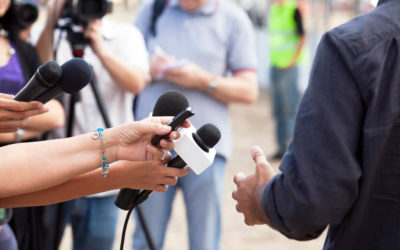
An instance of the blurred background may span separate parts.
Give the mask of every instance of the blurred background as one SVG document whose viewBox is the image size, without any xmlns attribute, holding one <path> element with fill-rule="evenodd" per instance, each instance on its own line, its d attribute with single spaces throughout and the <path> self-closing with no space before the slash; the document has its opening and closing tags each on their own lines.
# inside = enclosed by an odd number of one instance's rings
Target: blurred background
<svg viewBox="0 0 400 250">
<path fill-rule="evenodd" d="M 253 173 L 254 168 L 249 151 L 251 146 L 256 144 L 261 146 L 268 156 L 275 152 L 277 147 L 274 135 L 275 126 L 273 119 L 269 93 L 269 70 L 267 16 L 268 1 L 262 0 L 237 0 L 236 2 L 247 12 L 253 23 L 257 42 L 256 46 L 259 64 L 258 71 L 260 94 L 257 102 L 251 105 L 232 105 L 230 109 L 232 120 L 234 144 L 233 149 L 233 156 L 228 165 L 225 180 L 221 180 L 225 185 L 223 216 L 223 228 L 221 249 L 226 250 L 273 250 L 306 249 L 311 250 L 322 249 L 326 231 L 317 239 L 305 242 L 300 242 L 288 239 L 277 232 L 265 226 L 248 227 L 244 224 L 242 215 L 237 213 L 235 209 L 235 203 L 230 196 L 235 187 L 232 180 L 234 175 L 239 172 L 247 174 Z M 370 11 L 376 6 L 378 0 L 298 0 L 299 7 L 303 18 L 306 37 L 305 51 L 306 55 L 304 63 L 300 66 L 300 78 L 299 85 L 302 92 L 306 89 L 310 70 L 315 51 L 319 41 L 324 32 L 349 20 L 354 17 Z M 176 198 L 172 218 L 169 223 L 164 250 L 179 250 L 188 248 L 185 210 L 182 196 L 180 193 Z M 140 4 L 140 0 L 113 0 L 113 13 L 107 15 L 110 19 L 133 24 L 137 8 Z M 125 211 L 120 213 L 120 222 L 113 249 L 119 249 L 123 221 L 126 215 Z M 68 227 L 62 241 L 61 250 L 71 250 L 71 231 Z M 125 249 L 131 249 L 132 239 L 132 231 L 135 226 L 131 217 L 126 237 Z M 41 1 L 41 9 L 39 19 L 35 25 L 42 26 L 46 14 L 45 1 Z M 272 165 L 278 169 L 280 161 L 271 161 Z"/>
</svg>

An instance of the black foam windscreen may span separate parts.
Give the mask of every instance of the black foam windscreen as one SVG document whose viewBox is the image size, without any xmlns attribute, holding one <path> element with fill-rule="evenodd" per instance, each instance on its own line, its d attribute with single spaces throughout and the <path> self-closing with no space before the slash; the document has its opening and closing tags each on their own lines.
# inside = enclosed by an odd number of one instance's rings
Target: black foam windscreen
<svg viewBox="0 0 400 250">
<path fill-rule="evenodd" d="M 209 123 L 202 126 L 197 130 L 197 134 L 206 145 L 210 148 L 214 147 L 217 144 L 221 137 L 221 135 L 220 130 L 214 125 Z"/>
<path fill-rule="evenodd" d="M 188 107 L 189 107 L 189 103 L 186 97 L 178 91 L 171 90 L 164 93 L 164 94 L 159 97 L 154 107 L 152 116 L 175 116 L 184 110 Z"/>
<path fill-rule="evenodd" d="M 51 87 L 55 85 L 59 80 L 62 76 L 62 69 L 57 62 L 53 61 L 49 61 L 39 67 L 38 70 L 40 75 L 43 79 L 45 81 L 44 84 L 45 84 L 49 87 Z"/>
<path fill-rule="evenodd" d="M 63 72 L 62 77 L 58 84 L 59 87 L 65 92 L 70 94 L 78 91 L 88 84 L 91 81 L 93 72 L 92 73 L 92 69 L 86 61 L 82 59 L 78 58 L 74 58 L 64 63 L 61 67 Z"/>
</svg>

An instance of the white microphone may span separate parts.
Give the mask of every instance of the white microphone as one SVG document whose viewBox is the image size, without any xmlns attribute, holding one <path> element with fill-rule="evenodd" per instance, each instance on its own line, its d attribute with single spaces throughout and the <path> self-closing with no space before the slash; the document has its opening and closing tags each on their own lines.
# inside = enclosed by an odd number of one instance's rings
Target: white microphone
<svg viewBox="0 0 400 250">
<path fill-rule="evenodd" d="M 175 145 L 174 151 L 179 155 L 173 159 L 169 162 L 167 166 L 170 167 L 182 168 L 187 165 L 198 175 L 208 168 L 213 162 L 217 151 L 213 148 L 218 142 L 220 140 L 221 134 L 218 128 L 212 124 L 205 124 L 197 130 L 194 126 L 187 128 L 181 128 L 179 131 L 181 135 L 178 139 L 174 141 Z"/>
</svg>

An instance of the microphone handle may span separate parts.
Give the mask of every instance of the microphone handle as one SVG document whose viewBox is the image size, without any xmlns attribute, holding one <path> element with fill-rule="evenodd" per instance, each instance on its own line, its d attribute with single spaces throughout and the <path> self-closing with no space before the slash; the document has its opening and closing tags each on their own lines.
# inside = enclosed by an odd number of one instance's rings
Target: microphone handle
<svg viewBox="0 0 400 250">
<path fill-rule="evenodd" d="M 177 156 L 168 162 L 167 167 L 179 168 L 183 168 L 187 165 L 185 161 L 178 155 Z"/>
<path fill-rule="evenodd" d="M 153 191 L 145 190 L 141 190 L 143 191 L 132 189 L 121 189 L 114 203 L 118 207 L 125 210 L 129 210 L 132 206 L 135 207 L 147 199 Z M 174 130 L 188 118 L 194 115 L 191 107 L 187 108 L 175 116 L 168 124 Z M 168 139 L 169 134 L 165 135 L 155 135 L 151 140 L 152 145 L 157 146 L 162 138 Z M 176 166 L 182 168 L 186 166 L 186 162 L 182 167 Z M 175 165 L 174 165 L 170 167 L 175 167 Z"/>
<path fill-rule="evenodd" d="M 151 195 L 153 191 L 149 190 L 144 190 L 140 192 L 137 197 L 130 205 L 133 205 L 134 208 L 146 200 Z M 184 161 L 180 156 L 176 156 L 176 157 L 169 161 L 167 165 L 167 167 L 182 168 L 183 168 L 187 165 Z M 126 208 L 125 210 L 127 210 Z"/>
<path fill-rule="evenodd" d="M 33 76 L 17 94 L 15 95 L 14 100 L 19 101 L 30 101 L 34 100 L 34 98 L 44 91 L 46 91 L 48 88 L 41 83 L 41 81 L 45 81 L 43 79 L 37 71 Z"/>
<path fill-rule="evenodd" d="M 43 102 L 41 103 L 46 103 L 50 100 L 60 95 L 65 92 L 58 86 L 54 86 L 54 87 L 48 89 L 42 93 L 38 96 L 33 99 L 33 100 Z"/>
<path fill-rule="evenodd" d="M 138 199 L 135 198 L 139 195 L 140 190 L 125 188 L 119 191 L 118 195 L 115 200 L 114 203 L 117 207 L 124 210 L 128 210 L 134 205 L 134 201 Z"/>
</svg>

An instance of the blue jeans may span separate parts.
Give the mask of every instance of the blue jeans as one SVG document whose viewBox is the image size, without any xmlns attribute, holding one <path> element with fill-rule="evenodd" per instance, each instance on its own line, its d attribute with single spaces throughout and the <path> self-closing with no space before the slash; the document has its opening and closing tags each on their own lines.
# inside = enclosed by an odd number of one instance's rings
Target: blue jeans
<svg viewBox="0 0 400 250">
<path fill-rule="evenodd" d="M 62 230 L 62 234 L 67 224 L 71 223 L 73 235 L 73 250 L 80 250 L 94 249 L 99 250 L 110 250 L 112 249 L 118 218 L 119 210 L 114 204 L 115 196 L 105 196 L 107 197 L 84 198 L 69 201 L 65 203 L 65 210 Z M 50 230 L 54 231 L 56 227 L 58 204 L 46 207 L 45 216 L 45 226 Z"/>
<path fill-rule="evenodd" d="M 7 223 L 2 225 L 1 224 L 0 235 L 0 250 L 18 250 L 17 242 L 13 232 L 8 224 Z"/>
<path fill-rule="evenodd" d="M 279 152 L 285 152 L 288 144 L 292 138 L 294 128 L 294 124 L 296 109 L 299 101 L 298 78 L 298 68 L 296 67 L 286 70 L 275 67 L 271 67 L 270 77 L 271 75 L 271 88 L 273 111 L 276 122 L 276 136 L 279 148 Z"/>
<path fill-rule="evenodd" d="M 211 166 L 200 175 L 196 175 L 193 171 L 188 175 L 179 179 L 177 185 L 169 187 L 166 193 L 154 193 L 149 199 L 142 203 L 140 207 L 151 235 L 154 244 L 158 250 L 162 250 L 167 226 L 170 217 L 174 196 L 178 187 L 182 188 L 187 212 L 190 250 L 216 250 L 220 249 L 219 243 L 221 234 L 221 210 L 223 194 L 224 178 L 224 174 L 226 163 L 225 158 L 217 155 L 212 166 Z M 136 214 L 135 216 L 137 222 L 133 239 L 133 249 L 138 250 L 149 249 L 142 229 Z"/>
</svg>

